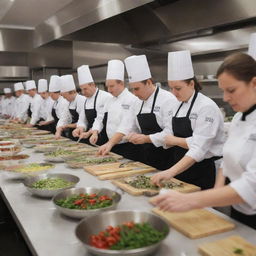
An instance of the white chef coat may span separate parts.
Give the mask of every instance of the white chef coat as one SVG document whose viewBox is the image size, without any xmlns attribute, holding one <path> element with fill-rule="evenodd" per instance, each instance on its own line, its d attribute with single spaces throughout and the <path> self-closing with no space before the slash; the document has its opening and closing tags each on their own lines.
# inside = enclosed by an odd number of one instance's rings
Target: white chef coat
<svg viewBox="0 0 256 256">
<path fill-rule="evenodd" d="M 170 129 L 169 124 L 173 109 L 177 104 L 178 101 L 174 95 L 168 91 L 167 91 L 160 88 L 156 99 L 155 104 L 153 111 L 156 117 L 157 124 L 162 128 L 162 131 L 157 133 L 151 134 L 149 136 L 154 146 L 159 147 L 165 145 L 164 141 L 164 137 L 170 133 Z M 141 130 L 138 121 L 137 116 L 139 113 L 142 105 L 142 101 L 140 100 L 133 105 L 131 115 L 126 119 L 126 123 L 118 131 L 127 135 L 129 133 L 133 131 L 137 131 L 141 134 Z M 151 113 L 154 98 L 156 91 L 157 87 L 147 100 L 144 101 L 143 107 L 140 114 L 147 113 Z"/>
<path fill-rule="evenodd" d="M 2 101 L 2 114 L 4 115 L 13 116 L 15 103 L 15 97 L 11 96 L 10 98 L 6 98 L 6 96 Z"/>
<path fill-rule="evenodd" d="M 69 111 L 69 103 L 66 99 L 61 96 L 55 101 L 53 107 L 55 110 L 56 114 L 59 119 L 59 120 L 56 127 L 57 128 L 71 123 L 72 120 L 71 115 Z"/>
<path fill-rule="evenodd" d="M 76 97 L 75 97 L 74 101 L 70 102 L 69 105 L 69 109 L 73 109 L 74 111 L 74 108 L 79 115 L 80 115 L 81 111 L 82 113 L 84 109 L 84 104 L 86 99 L 87 98 L 77 93 Z"/>
<path fill-rule="evenodd" d="M 191 122 L 191 127 L 193 131 L 193 135 L 185 140 L 189 148 L 186 154 L 192 158 L 197 162 L 210 158 L 214 156 L 222 156 L 223 145 L 225 141 L 224 130 L 224 123 L 223 116 L 219 108 L 215 102 L 208 97 L 199 92 L 195 101 L 192 109 L 190 113 L 189 118 Z M 178 113 L 176 117 L 185 117 L 189 109 L 192 100 L 195 93 L 194 93 L 187 102 L 184 102 Z M 172 112 L 174 116 L 181 103 L 179 102 L 175 110 Z M 170 118 L 171 133 L 173 134 L 172 127 L 172 123 Z"/>
<path fill-rule="evenodd" d="M 14 118 L 17 118 L 24 122 L 26 122 L 28 118 L 28 110 L 31 99 L 31 97 L 26 94 L 22 94 L 16 99 L 15 104 L 14 111 L 14 115 L 13 113 Z"/>
<path fill-rule="evenodd" d="M 44 98 L 40 108 L 40 118 L 44 119 L 47 123 L 48 122 L 53 120 L 52 114 L 52 110 L 54 102 L 54 101 L 50 96 L 45 99 Z"/>
<path fill-rule="evenodd" d="M 235 209 L 245 214 L 250 215 L 256 214 L 256 110 L 246 116 L 246 120 L 244 121 L 241 120 L 242 114 L 241 112 L 237 113 L 232 120 L 227 141 L 226 142 L 223 149 L 223 175 L 229 178 L 231 182 L 229 185 L 236 191 L 245 202 L 240 204 L 232 205 Z"/>
<path fill-rule="evenodd" d="M 33 97 L 32 96 L 31 105 L 31 110 L 32 114 L 30 122 L 30 124 L 34 125 L 39 121 L 40 117 L 40 109 L 43 102 L 43 101 L 42 97 L 38 94 L 34 94 L 36 95 Z"/>
<path fill-rule="evenodd" d="M 87 109 L 94 109 L 94 105 L 95 97 L 98 91 L 98 96 L 97 96 L 95 109 L 98 115 L 99 112 L 103 117 L 104 113 L 104 107 L 106 102 L 109 101 L 112 96 L 111 94 L 105 91 L 97 89 L 93 95 L 91 97 L 87 98 L 86 99 L 86 105 L 84 104 L 83 108 L 83 112 L 82 110 L 79 115 L 79 119 L 77 125 L 77 127 L 83 127 L 85 131 L 87 128 L 88 122 L 86 118 L 84 109 L 86 108 Z"/>
<path fill-rule="evenodd" d="M 0 96 L 0 114 L 2 114 L 3 104 L 3 102 L 4 96 Z"/>
<path fill-rule="evenodd" d="M 114 134 L 120 130 L 125 118 L 130 115 L 131 108 L 135 103 L 138 99 L 136 96 L 129 92 L 127 88 L 125 88 L 120 95 L 116 97 L 112 96 L 108 102 L 107 101 L 104 107 L 104 111 L 98 113 L 93 125 L 92 130 L 96 130 L 100 133 L 103 128 L 103 123 L 104 113 L 108 113 L 107 123 L 106 128 L 106 132 L 109 139 L 113 137 Z M 119 144 L 126 142 L 127 141 L 123 140 Z"/>
</svg>

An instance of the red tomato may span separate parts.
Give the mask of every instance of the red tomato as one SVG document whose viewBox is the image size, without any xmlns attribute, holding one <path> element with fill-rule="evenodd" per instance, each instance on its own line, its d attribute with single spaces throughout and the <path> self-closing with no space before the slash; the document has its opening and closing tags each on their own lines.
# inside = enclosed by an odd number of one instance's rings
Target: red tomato
<svg viewBox="0 0 256 256">
<path fill-rule="evenodd" d="M 74 200 L 74 205 L 81 205 L 84 201 L 84 199 L 79 199 L 75 201 Z"/>
<path fill-rule="evenodd" d="M 98 195 L 94 194 L 91 194 L 87 197 L 92 198 L 94 198 Z"/>
<path fill-rule="evenodd" d="M 92 205 L 96 203 L 96 200 L 94 199 L 89 199 L 88 202 Z"/>
</svg>

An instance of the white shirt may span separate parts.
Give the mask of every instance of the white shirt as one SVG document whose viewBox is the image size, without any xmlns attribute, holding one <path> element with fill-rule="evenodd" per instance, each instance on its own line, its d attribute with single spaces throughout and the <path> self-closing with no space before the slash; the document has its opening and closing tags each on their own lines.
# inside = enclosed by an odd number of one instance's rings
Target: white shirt
<svg viewBox="0 0 256 256">
<path fill-rule="evenodd" d="M 40 108 L 40 118 L 44 119 L 47 123 L 48 122 L 53 120 L 52 114 L 52 110 L 54 102 L 54 101 L 50 96 L 45 99 L 44 98 Z"/>
<path fill-rule="evenodd" d="M 191 137 L 185 138 L 189 148 L 186 154 L 198 162 L 210 158 L 214 156 L 222 156 L 223 145 L 225 141 L 224 130 L 224 123 L 223 116 L 219 108 L 215 102 L 208 97 L 200 93 L 198 93 L 197 97 L 194 103 L 193 107 L 189 116 L 193 133 Z M 185 117 L 189 109 L 191 102 L 193 98 L 194 93 L 187 102 L 184 102 L 178 113 L 176 117 Z M 179 102 L 176 108 L 173 112 L 173 116 L 175 116 L 177 110 L 181 103 Z M 170 118 L 170 126 L 172 132 L 172 123 Z"/>
<path fill-rule="evenodd" d="M 236 204 L 238 205 L 233 205 L 234 208 L 243 213 L 249 215 L 256 214 L 256 110 L 246 116 L 246 120 L 244 121 L 241 120 L 242 113 L 237 113 L 232 120 L 227 141 L 226 142 L 223 149 L 223 175 L 229 178 L 231 182 L 229 185 L 235 190 L 246 203 Z"/>
<path fill-rule="evenodd" d="M 86 99 L 87 98 L 77 93 L 76 97 L 75 97 L 74 101 L 70 102 L 69 105 L 69 109 L 75 109 L 78 114 L 80 115 L 81 112 L 84 112 L 84 104 Z"/>
<path fill-rule="evenodd" d="M 26 122 L 28 118 L 28 110 L 31 99 L 31 97 L 26 94 L 23 94 L 17 98 L 15 102 L 14 113 L 14 117 L 19 119 L 24 122 Z"/>
<path fill-rule="evenodd" d="M 98 113 L 93 125 L 92 130 L 96 130 L 100 133 L 103 128 L 103 123 L 104 113 L 108 113 L 107 123 L 106 128 L 106 132 L 109 139 L 113 137 L 114 134 L 120 130 L 121 130 L 121 126 L 124 119 L 131 114 L 129 113 L 133 104 L 139 99 L 131 93 L 125 88 L 119 96 L 117 97 L 112 96 L 109 101 L 105 104 L 103 113 Z M 123 140 L 119 143 L 124 143 L 125 141 Z"/>
<path fill-rule="evenodd" d="M 72 119 L 71 115 L 69 111 L 69 102 L 61 96 L 60 96 L 54 104 L 53 107 L 55 110 L 56 114 L 59 119 L 59 120 L 56 127 L 57 128 L 71 123 Z"/>
<path fill-rule="evenodd" d="M 39 121 L 40 117 L 40 109 L 43 102 L 43 101 L 42 97 L 38 94 L 34 94 L 36 95 L 33 97 L 32 96 L 31 103 L 31 110 L 32 114 L 30 122 L 30 124 L 34 125 Z"/>
<path fill-rule="evenodd" d="M 79 119 L 77 125 L 77 127 L 84 127 L 84 130 L 87 130 L 88 122 L 86 118 L 84 109 L 86 108 L 87 109 L 94 109 L 94 105 L 95 97 L 98 91 L 98 97 L 97 95 L 95 110 L 96 108 L 97 116 L 99 112 L 102 117 L 104 114 L 104 107 L 106 102 L 109 101 L 112 96 L 111 94 L 105 91 L 97 89 L 93 95 L 91 97 L 87 98 L 86 99 L 86 105 L 87 106 L 83 106 L 83 110 L 79 115 Z"/>
<path fill-rule="evenodd" d="M 177 103 L 176 97 L 171 93 L 160 88 L 156 99 L 155 104 L 153 111 L 156 117 L 157 122 L 162 131 L 157 133 L 151 134 L 149 136 L 153 144 L 157 147 L 164 146 L 164 138 L 170 131 L 169 123 L 170 121 L 170 117 L 172 114 L 172 110 Z M 132 114 L 126 119 L 126 123 L 119 130 L 119 132 L 126 134 L 126 135 L 131 132 L 136 131 L 141 132 L 137 117 L 140 111 L 142 105 L 142 101 L 138 100 L 133 106 L 132 110 Z M 143 107 L 140 114 L 146 113 L 150 113 L 152 108 L 154 98 L 156 91 L 157 87 L 147 100 L 144 101 Z"/>
<path fill-rule="evenodd" d="M 15 101 L 15 97 L 11 96 L 10 98 L 6 98 L 6 96 L 2 101 L 2 114 L 5 115 L 12 116 L 14 112 Z"/>
</svg>

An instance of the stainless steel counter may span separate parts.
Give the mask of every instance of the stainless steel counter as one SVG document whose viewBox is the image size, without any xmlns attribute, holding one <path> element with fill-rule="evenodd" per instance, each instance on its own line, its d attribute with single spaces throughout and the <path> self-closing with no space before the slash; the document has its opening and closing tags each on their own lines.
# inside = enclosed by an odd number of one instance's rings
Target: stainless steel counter
<svg viewBox="0 0 256 256">
<path fill-rule="evenodd" d="M 0 172 L 0 181 L 1 193 L 17 223 L 33 255 L 46 256 L 52 255 L 57 256 L 82 256 L 89 255 L 75 236 L 74 231 L 78 221 L 60 215 L 55 208 L 51 200 L 38 198 L 31 195 L 26 189 L 23 184 L 16 180 L 10 179 L 5 172 Z M 204 242 L 213 241 L 235 234 L 239 234 L 250 242 L 256 245 L 256 231 L 244 225 L 231 220 L 236 223 L 236 229 L 232 231 L 199 239 L 192 240 L 186 237 L 172 228 L 168 237 L 165 241 L 156 255 L 163 256 L 194 256 L 198 255 L 197 250 L 198 245 Z M 80 169 L 69 169 L 63 164 L 56 164 L 56 167 L 50 172 L 57 173 L 70 173 L 80 177 L 80 181 L 76 187 L 92 186 L 97 187 L 104 187 L 116 190 L 117 188 L 108 181 L 102 181 Z M 148 202 L 148 198 L 143 196 L 137 197 L 124 193 L 118 209 L 132 209 L 150 211 L 152 207 Z M 43 161 L 44 157 L 43 154 L 33 153 L 33 149 L 28 149 L 23 152 L 33 155 L 24 162 Z M 230 218 L 212 209 L 211 210 L 227 219 Z"/>
</svg>

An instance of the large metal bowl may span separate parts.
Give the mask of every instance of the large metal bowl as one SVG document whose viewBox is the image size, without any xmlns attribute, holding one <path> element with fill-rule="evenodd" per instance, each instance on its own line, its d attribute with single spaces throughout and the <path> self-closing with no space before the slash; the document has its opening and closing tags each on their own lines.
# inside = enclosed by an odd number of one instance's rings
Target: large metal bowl
<svg viewBox="0 0 256 256">
<path fill-rule="evenodd" d="M 151 254 L 155 252 L 158 248 L 163 240 L 153 245 L 136 249 L 126 250 L 114 250 L 100 249 L 93 247 L 89 245 L 89 239 L 92 234 L 97 234 L 101 231 L 105 230 L 109 225 L 114 226 L 120 225 L 126 222 L 132 221 L 136 223 L 142 223 L 147 222 L 151 224 L 155 228 L 160 231 L 167 231 L 165 238 L 169 235 L 169 224 L 165 220 L 158 216 L 154 214 L 148 212 L 138 211 L 112 211 L 110 212 L 105 212 L 98 215 L 87 218 L 82 220 L 77 226 L 75 232 L 77 237 L 85 246 L 89 252 L 95 255 L 104 256 L 112 256 L 123 255 L 121 256 L 130 255 L 128 256 L 134 255 L 139 256 Z"/>
<path fill-rule="evenodd" d="M 104 211 L 115 210 L 118 204 L 121 199 L 121 195 L 118 193 L 112 190 L 105 188 L 98 188 L 88 187 L 86 188 L 75 188 L 66 190 L 58 194 L 53 198 L 53 202 L 56 208 L 63 214 L 69 217 L 74 218 L 82 219 L 82 218 L 91 216 L 96 215 Z M 88 210 L 70 209 L 59 206 L 56 203 L 57 200 L 64 199 L 73 195 L 80 194 L 91 194 L 106 195 L 112 198 L 113 199 L 113 203 L 111 206 L 103 208 L 97 209 Z"/>
<path fill-rule="evenodd" d="M 61 192 L 65 190 L 73 187 L 78 183 L 80 179 L 76 176 L 68 174 L 56 174 L 50 173 L 52 174 L 43 174 L 32 177 L 27 177 L 23 182 L 25 186 L 28 190 L 30 192 L 34 195 L 36 195 L 42 197 L 50 198 Z M 75 183 L 73 185 L 63 188 L 52 190 L 41 189 L 31 188 L 32 184 L 38 181 L 43 179 L 47 179 L 48 178 L 61 178 L 67 181 Z"/>
</svg>

